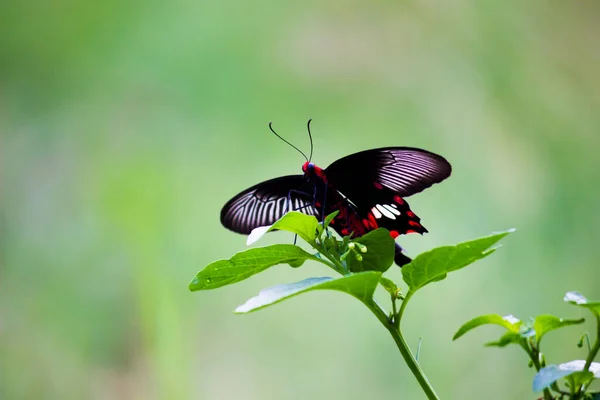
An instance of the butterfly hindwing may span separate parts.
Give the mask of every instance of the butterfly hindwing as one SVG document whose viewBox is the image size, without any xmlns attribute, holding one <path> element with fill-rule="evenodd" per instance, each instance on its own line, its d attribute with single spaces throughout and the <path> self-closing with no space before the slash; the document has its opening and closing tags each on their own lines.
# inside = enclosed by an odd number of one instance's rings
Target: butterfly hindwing
<svg viewBox="0 0 600 400">
<path fill-rule="evenodd" d="M 388 189 L 382 188 L 375 189 L 375 193 L 370 197 L 370 201 L 367 207 L 362 210 L 363 224 L 368 224 L 370 228 L 381 227 L 388 229 L 393 237 L 409 233 L 426 233 L 427 229 L 420 223 L 420 218 L 411 210 L 407 201 L 403 198 Z"/>
<path fill-rule="evenodd" d="M 440 182 L 451 174 L 451 166 L 444 158 L 436 154 L 420 149 L 405 147 L 390 147 L 363 151 L 347 156 L 332 163 L 325 171 L 329 183 L 333 186 L 353 204 L 360 215 L 364 226 L 368 229 L 383 227 L 389 230 L 393 236 L 409 233 L 424 233 L 428 231 L 420 223 L 420 218 L 412 211 L 404 198 L 419 192 L 436 183 Z"/>
<path fill-rule="evenodd" d="M 243 234 L 248 234 L 255 228 L 260 226 L 271 225 L 284 215 L 287 211 L 294 210 L 302 212 L 306 214 L 318 216 L 318 212 L 314 206 L 313 189 L 303 175 L 289 175 L 262 182 L 243 191 L 227 202 L 221 211 L 221 223 L 230 230 Z"/>
</svg>

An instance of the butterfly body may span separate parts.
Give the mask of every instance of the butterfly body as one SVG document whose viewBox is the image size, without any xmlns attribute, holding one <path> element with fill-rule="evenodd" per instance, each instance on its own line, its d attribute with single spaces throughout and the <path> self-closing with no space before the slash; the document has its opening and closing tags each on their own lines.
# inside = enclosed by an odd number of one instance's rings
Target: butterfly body
<svg viewBox="0 0 600 400">
<path fill-rule="evenodd" d="M 368 232 L 360 222 L 360 217 L 356 210 L 342 194 L 328 181 L 327 176 L 324 170 L 310 162 L 306 162 L 302 168 L 308 187 L 312 186 L 315 200 L 313 205 L 321 218 L 329 214 L 334 211 L 339 211 L 338 215 L 331 221 L 331 226 L 341 235 L 345 236 L 353 232 L 355 236 L 361 236 Z"/>
<path fill-rule="evenodd" d="M 420 149 L 404 147 L 392 147 L 364 151 L 344 157 L 323 169 L 308 161 L 302 167 L 303 174 L 285 176 L 260 183 L 238 194 L 225 205 L 221 213 L 221 221 L 225 227 L 239 233 L 248 234 L 256 227 L 272 224 L 288 211 L 296 210 L 316 217 L 320 220 L 334 211 L 340 211 L 330 225 L 339 235 L 357 237 L 381 227 L 388 229 L 393 238 L 403 234 L 428 232 L 421 224 L 420 219 L 410 208 L 404 197 L 417 193 L 449 176 L 451 171 L 450 165 L 443 157 Z M 400 246 L 396 245 L 396 262 L 399 266 L 411 261 L 404 255 Z"/>
</svg>

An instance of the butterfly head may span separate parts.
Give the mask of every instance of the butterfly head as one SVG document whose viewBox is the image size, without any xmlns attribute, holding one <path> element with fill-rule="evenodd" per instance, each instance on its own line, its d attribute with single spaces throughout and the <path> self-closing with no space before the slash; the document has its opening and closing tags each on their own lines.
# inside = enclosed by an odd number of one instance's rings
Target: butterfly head
<svg viewBox="0 0 600 400">
<path fill-rule="evenodd" d="M 302 169 L 302 170 L 307 178 L 310 178 L 316 176 L 321 178 L 324 179 L 325 177 L 324 171 L 313 163 L 308 161 L 303 164 Z"/>
<path fill-rule="evenodd" d="M 302 167 L 302 171 L 307 175 L 313 175 L 315 170 L 316 165 L 315 167 L 314 163 L 308 161 L 304 163 Z"/>
</svg>

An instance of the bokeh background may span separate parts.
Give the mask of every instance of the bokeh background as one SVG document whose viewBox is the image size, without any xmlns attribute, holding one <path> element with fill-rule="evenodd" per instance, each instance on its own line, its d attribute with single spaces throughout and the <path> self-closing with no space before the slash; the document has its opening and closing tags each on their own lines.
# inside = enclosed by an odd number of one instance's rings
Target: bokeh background
<svg viewBox="0 0 600 400">
<path fill-rule="evenodd" d="M 534 399 L 526 357 L 516 346 L 502 351 L 481 345 L 500 336 L 500 329 L 483 328 L 454 343 L 451 336 L 464 321 L 483 313 L 514 314 L 522 318 L 550 311 L 566 318 L 585 315 L 561 301 L 566 290 L 580 290 L 591 298 L 600 299 L 598 255 L 600 231 L 600 78 L 599 3 L 594 1 L 412 2 L 319 1 L 297 2 L 253 1 L 93 2 L 4 0 L 0 6 L 0 118 L 2 173 L 2 214 L 0 289 L 0 393 L 2 399 L 305 399 L 424 398 L 386 331 L 359 302 L 338 293 L 312 293 L 251 315 L 235 316 L 231 310 L 267 286 L 331 273 L 316 264 L 297 269 L 281 266 L 239 284 L 212 292 L 188 293 L 187 284 L 204 265 L 244 249 L 245 239 L 220 227 L 219 209 L 233 195 L 252 184 L 283 174 L 299 172 L 303 158 L 267 131 L 269 120 L 289 140 L 307 151 L 306 120 L 314 118 L 315 162 L 323 167 L 341 156 L 368 148 L 399 145 L 422 147 L 444 155 L 454 166 L 452 178 L 409 200 L 431 234 L 399 238 L 412 256 L 438 245 L 454 243 L 512 227 L 518 229 L 493 256 L 422 291 L 407 310 L 404 328 L 413 350 L 422 336 L 420 363 L 444 399 Z M 545 341 L 549 361 L 562 362 L 581 357 L 576 341 L 586 325 L 551 334 Z M 264 242 L 291 241 L 290 236 L 277 232 Z M 401 282 L 400 270 L 393 268 L 388 277 Z"/>
</svg>

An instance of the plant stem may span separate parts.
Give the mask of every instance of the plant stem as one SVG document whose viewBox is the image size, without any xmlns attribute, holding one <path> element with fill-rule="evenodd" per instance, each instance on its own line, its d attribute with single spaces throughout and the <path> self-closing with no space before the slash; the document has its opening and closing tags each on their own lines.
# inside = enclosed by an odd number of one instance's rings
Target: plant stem
<svg viewBox="0 0 600 400">
<path fill-rule="evenodd" d="M 402 302 L 400 309 L 397 316 L 396 316 L 395 320 L 397 320 L 397 327 L 399 328 L 400 321 L 402 318 L 405 308 L 408 303 L 408 302 L 412 296 L 415 292 L 411 290 L 409 290 L 406 295 Z"/>
<path fill-rule="evenodd" d="M 391 322 L 386 312 L 377 303 L 374 299 L 370 302 L 364 302 L 373 313 L 391 334 L 403 358 L 429 400 L 439 400 L 438 396 L 414 357 L 404 339 L 400 330 L 400 321 L 407 303 L 414 292 L 409 291 L 403 300 L 400 309 L 396 315 L 395 309 L 395 301 L 392 299 L 394 307 L 393 318 Z M 319 246 L 316 242 L 310 244 L 315 248 L 333 264 L 335 270 L 341 273 L 348 272 L 346 267 L 338 261 L 336 257 L 329 253 L 324 246 Z"/>
<path fill-rule="evenodd" d="M 397 310 L 396 303 L 397 299 L 396 297 L 392 295 L 391 297 L 392 307 L 392 316 L 391 321 L 394 325 L 397 329 L 399 321 L 397 319 Z"/>
<path fill-rule="evenodd" d="M 331 268 L 342 275 L 348 275 L 348 270 L 344 265 L 338 261 L 336 257 L 329 252 L 325 247 L 326 246 L 321 245 L 316 242 L 309 244 L 314 248 L 322 255 L 332 264 Z"/>
<path fill-rule="evenodd" d="M 600 315 L 596 314 L 597 329 L 597 333 L 596 340 L 593 347 L 592 348 L 589 353 L 584 367 L 584 371 L 588 371 L 594 359 L 600 350 Z"/>
<path fill-rule="evenodd" d="M 380 308 L 374 301 L 369 307 L 370 309 L 389 332 L 393 338 L 401 354 L 409 368 L 419 383 L 429 400 L 439 400 L 438 396 L 422 370 L 412 354 L 402 335 L 401 331 L 396 327 L 394 323 L 390 322 L 385 311 Z M 401 312 L 405 302 L 403 302 L 400 312 Z"/>
<path fill-rule="evenodd" d="M 588 371 L 593 361 L 600 350 L 600 315 L 595 313 L 594 313 L 596 317 L 597 329 L 595 342 L 592 348 L 590 349 L 583 371 Z M 575 396 L 573 397 L 577 399 L 582 396 L 583 392 L 583 383 L 577 387 L 575 391 Z"/>
<path fill-rule="evenodd" d="M 534 366 L 535 366 L 536 372 L 539 372 L 542 367 L 539 361 L 539 354 L 538 350 L 529 345 L 526 339 L 523 339 L 520 344 L 527 353 L 532 361 Z M 552 400 L 553 397 L 548 387 L 543 390 L 544 400 Z"/>
</svg>

